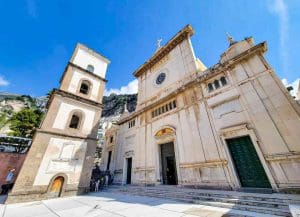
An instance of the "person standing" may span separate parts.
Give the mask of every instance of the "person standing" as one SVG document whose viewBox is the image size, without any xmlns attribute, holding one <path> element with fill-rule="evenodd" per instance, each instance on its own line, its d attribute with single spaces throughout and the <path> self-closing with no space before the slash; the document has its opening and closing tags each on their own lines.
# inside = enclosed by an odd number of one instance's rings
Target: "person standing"
<svg viewBox="0 0 300 217">
<path fill-rule="evenodd" d="M 9 169 L 8 175 L 7 173 L 6 180 L 7 184 L 9 184 L 13 182 L 15 169 L 14 168 L 10 170 Z"/>
<path fill-rule="evenodd" d="M 105 187 L 108 187 L 109 178 L 107 173 L 105 176 Z"/>
<path fill-rule="evenodd" d="M 100 181 L 98 178 L 95 183 L 95 192 L 98 192 L 99 191 L 99 187 Z"/>
</svg>

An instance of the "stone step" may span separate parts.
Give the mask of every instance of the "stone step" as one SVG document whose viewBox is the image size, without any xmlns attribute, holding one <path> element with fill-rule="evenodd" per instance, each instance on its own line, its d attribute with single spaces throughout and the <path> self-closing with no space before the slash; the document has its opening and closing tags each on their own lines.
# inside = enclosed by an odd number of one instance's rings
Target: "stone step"
<svg viewBox="0 0 300 217">
<path fill-rule="evenodd" d="M 272 204 L 274 208 L 275 207 L 285 206 L 287 207 L 289 203 L 285 202 L 287 201 L 278 200 L 274 201 L 275 200 L 258 200 L 255 198 L 250 198 L 252 197 L 247 198 L 233 197 L 227 197 L 223 195 L 213 195 L 193 194 L 185 194 L 173 192 L 146 192 L 149 194 L 154 194 L 152 195 L 160 194 L 164 194 L 169 196 L 170 197 L 182 197 L 182 196 L 186 198 L 197 199 L 217 200 L 220 199 L 224 201 L 224 200 L 233 201 L 253 201 L 253 203 L 257 203 L 254 205 L 267 204 Z"/>
<path fill-rule="evenodd" d="M 278 195 L 276 194 L 266 194 L 268 195 L 263 194 L 243 193 L 236 192 L 233 194 L 232 192 L 228 191 L 225 193 L 218 193 L 218 191 L 213 190 L 213 192 L 203 192 L 202 190 L 196 189 L 188 189 L 180 190 L 183 188 L 176 188 L 176 193 L 180 192 L 185 194 L 199 196 L 215 197 L 230 198 L 234 198 L 242 200 L 243 199 L 248 200 L 252 200 L 265 202 L 284 203 L 289 204 L 291 203 L 296 204 L 300 204 L 300 196 L 290 195 L 287 196 L 283 194 Z M 171 189 L 166 188 L 166 189 L 159 188 L 139 187 L 125 187 L 121 189 L 123 190 L 132 191 L 146 191 L 155 193 L 170 192 Z M 172 189 L 172 192 L 174 192 L 174 189 Z"/>
<path fill-rule="evenodd" d="M 249 204 L 244 201 L 235 201 L 237 202 L 229 201 L 222 201 L 222 199 L 214 201 L 210 199 L 208 201 L 207 198 L 201 199 L 197 199 L 182 197 L 181 198 L 169 196 L 164 194 L 151 194 L 139 192 L 137 193 L 130 193 L 128 194 L 140 196 L 145 196 L 158 198 L 171 199 L 179 201 L 204 205 L 220 207 L 225 208 L 229 208 L 247 211 L 257 212 L 259 213 L 270 214 L 280 216 L 291 216 L 290 214 L 287 206 L 280 208 L 261 206 L 255 206 L 252 202 L 252 200 Z M 123 193 L 127 193 L 129 192 L 125 192 Z"/>
<path fill-rule="evenodd" d="M 225 202 L 237 204 L 241 204 L 255 206 L 259 206 L 273 208 L 288 209 L 288 205 L 287 203 L 279 202 L 273 203 L 275 202 L 266 201 L 262 201 L 250 200 L 234 198 L 219 197 L 205 196 L 195 196 L 185 195 L 178 193 L 168 193 L 162 192 L 154 194 L 152 193 L 147 192 L 146 194 L 149 196 L 155 197 L 156 195 L 160 195 L 164 196 L 168 198 L 183 198 L 193 200 L 201 200 L 223 202 Z M 138 194 L 140 193 L 135 193 Z"/>
<path fill-rule="evenodd" d="M 176 200 L 185 202 L 225 208 L 230 208 L 240 210 L 256 212 L 265 214 L 269 214 L 279 216 L 291 216 L 288 205 L 292 202 L 299 202 L 298 197 L 279 195 L 267 194 L 269 195 L 242 193 L 238 192 L 216 191 L 217 190 L 210 191 L 198 189 L 192 189 L 173 187 L 151 187 L 129 186 L 119 187 L 113 186 L 108 190 L 111 191 L 122 192 L 126 194 L 136 195 L 141 196 L 145 196 L 157 198 L 164 198 Z"/>
</svg>

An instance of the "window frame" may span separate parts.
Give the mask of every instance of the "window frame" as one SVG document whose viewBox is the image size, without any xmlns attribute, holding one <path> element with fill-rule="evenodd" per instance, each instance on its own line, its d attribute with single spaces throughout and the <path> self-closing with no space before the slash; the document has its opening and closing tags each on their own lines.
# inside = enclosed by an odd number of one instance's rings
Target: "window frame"
<svg viewBox="0 0 300 217">
<path fill-rule="evenodd" d="M 84 117 L 85 119 L 84 113 L 80 110 L 72 110 L 74 111 L 70 112 L 68 119 L 67 125 L 67 129 L 76 131 L 81 130 L 82 126 L 84 122 Z M 70 127 L 71 122 L 72 118 L 74 115 L 80 118 L 79 119 L 79 120 L 77 128 Z"/>
<path fill-rule="evenodd" d="M 88 64 L 86 68 L 87 71 L 91 73 L 94 73 L 95 67 L 93 65 L 89 64 Z"/>
</svg>

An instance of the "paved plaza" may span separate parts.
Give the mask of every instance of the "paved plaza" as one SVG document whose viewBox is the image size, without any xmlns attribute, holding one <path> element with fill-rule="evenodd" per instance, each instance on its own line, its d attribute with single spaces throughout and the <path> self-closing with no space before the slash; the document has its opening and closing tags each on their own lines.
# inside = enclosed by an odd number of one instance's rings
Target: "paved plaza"
<svg viewBox="0 0 300 217">
<path fill-rule="evenodd" d="M 177 202 L 172 200 L 160 199 L 148 197 L 135 196 L 116 193 L 102 192 L 97 193 L 92 193 L 88 195 L 39 201 L 35 202 L 24 203 L 4 205 L 0 203 L 0 217 L 59 217 L 80 217 L 84 216 L 91 217 L 200 217 L 213 217 L 230 216 L 237 217 L 244 216 L 267 217 L 272 215 L 265 215 L 251 212 L 207 206 Z"/>
</svg>

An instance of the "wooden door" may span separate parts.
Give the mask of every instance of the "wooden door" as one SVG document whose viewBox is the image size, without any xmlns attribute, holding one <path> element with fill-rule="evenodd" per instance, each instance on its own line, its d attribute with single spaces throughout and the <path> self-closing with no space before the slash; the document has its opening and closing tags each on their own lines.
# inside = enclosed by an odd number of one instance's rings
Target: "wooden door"
<svg viewBox="0 0 300 217">
<path fill-rule="evenodd" d="M 177 179 L 176 162 L 173 142 L 169 143 L 163 144 L 161 146 L 161 162 L 162 174 L 163 184 L 173 185 L 177 185 Z"/>
<path fill-rule="evenodd" d="M 50 194 L 54 197 L 60 197 L 64 181 L 64 178 L 60 176 L 56 178 L 55 179 L 52 184 L 50 190 Z"/>
<path fill-rule="evenodd" d="M 242 187 L 259 188 L 271 188 L 268 178 L 258 156 L 254 146 L 249 136 L 238 137 L 240 138 L 228 139 L 226 140 L 234 165 L 240 181 Z"/>
</svg>

